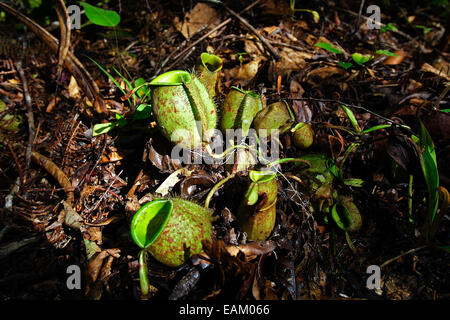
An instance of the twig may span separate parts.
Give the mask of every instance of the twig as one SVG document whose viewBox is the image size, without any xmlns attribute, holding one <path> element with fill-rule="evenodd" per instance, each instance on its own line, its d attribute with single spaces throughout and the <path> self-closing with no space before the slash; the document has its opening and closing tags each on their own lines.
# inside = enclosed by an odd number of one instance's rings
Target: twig
<svg viewBox="0 0 450 320">
<path fill-rule="evenodd" d="M 71 51 L 67 51 L 67 58 L 65 61 L 65 65 L 77 81 L 90 101 L 93 102 L 96 107 L 106 113 L 106 108 L 103 99 L 101 98 L 99 89 L 92 77 L 82 64 Z M 2 2 L 0 2 L 0 7 L 17 18 L 24 24 L 42 41 L 56 54 L 58 51 L 59 45 L 59 41 L 51 34 L 34 21 L 30 19 L 26 16 Z"/>
<path fill-rule="evenodd" d="M 15 65 L 22 83 L 24 96 L 27 109 L 27 116 L 29 133 L 27 149 L 26 150 L 26 163 L 29 167 L 31 161 L 32 145 L 34 140 L 35 132 L 34 117 L 32 109 L 32 103 L 28 88 L 28 84 L 26 79 L 25 74 L 22 68 L 22 62 L 18 61 Z"/>
<path fill-rule="evenodd" d="M 69 50 L 71 41 L 71 24 L 69 16 L 64 1 L 60 0 L 57 0 L 58 5 L 56 8 L 56 12 L 59 20 L 61 40 L 59 44 L 58 56 L 57 73 L 57 79 L 60 79 L 65 59 Z"/>
<path fill-rule="evenodd" d="M 272 56 L 278 61 L 281 60 L 281 57 L 274 47 L 249 23 L 246 20 L 223 3 L 221 3 L 224 8 L 233 16 L 237 19 L 249 29 L 262 43 L 269 51 Z"/>
<path fill-rule="evenodd" d="M 18 169 L 18 171 L 20 179 L 20 184 L 23 185 L 24 181 L 24 177 L 23 172 L 17 157 L 13 149 L 10 145 L 10 144 L 6 142 L 6 144 L 8 147 L 12 155 Z"/>
<path fill-rule="evenodd" d="M 233 20 L 229 18 L 224 21 L 212 29 L 207 33 L 192 43 L 182 51 L 173 58 L 173 62 L 166 68 L 168 69 L 172 68 L 178 61 L 178 59 L 187 53 L 193 47 L 205 39 L 218 30 L 225 26 Z M 244 13 L 252 8 L 258 4 L 261 0 L 257 0 L 247 7 L 240 12 L 240 14 Z"/>
<path fill-rule="evenodd" d="M 406 252 L 395 257 L 384 262 L 380 267 L 381 268 L 382 268 L 391 263 L 399 259 L 404 256 L 418 251 L 428 246 L 425 245 L 420 247 L 412 249 Z"/>
<path fill-rule="evenodd" d="M 360 23 L 361 16 L 363 7 L 364 7 L 365 0 L 362 0 L 360 6 L 358 14 L 357 21 L 355 27 L 355 29 L 354 33 L 358 32 Z"/>
<path fill-rule="evenodd" d="M 67 197 L 66 202 L 72 207 L 74 200 L 74 193 L 71 182 L 67 176 L 53 161 L 42 155 L 37 152 L 32 151 L 32 160 L 37 164 L 41 166 L 56 179 L 61 186 L 65 188 Z"/>
</svg>

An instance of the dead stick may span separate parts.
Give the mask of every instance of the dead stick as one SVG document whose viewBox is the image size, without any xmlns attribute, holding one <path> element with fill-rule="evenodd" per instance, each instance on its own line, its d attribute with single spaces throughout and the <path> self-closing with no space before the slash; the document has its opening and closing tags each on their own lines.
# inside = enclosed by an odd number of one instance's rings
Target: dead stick
<svg viewBox="0 0 450 320">
<path fill-rule="evenodd" d="M 249 29 L 263 44 L 269 51 L 274 58 L 278 61 L 281 60 L 281 57 L 274 47 L 249 23 L 242 17 L 231 9 L 226 5 L 222 3 L 221 3 L 224 8 L 233 16 L 237 19 Z"/>
<path fill-rule="evenodd" d="M 33 162 L 34 162 L 42 167 L 55 178 L 58 182 L 66 191 L 67 198 L 66 202 L 72 207 L 74 200 L 74 193 L 72 185 L 68 177 L 53 161 L 46 157 L 38 153 L 33 151 L 32 154 L 32 158 Z"/>
<path fill-rule="evenodd" d="M 428 246 L 420 246 L 422 247 L 415 248 L 408 251 L 402 254 L 401 254 L 394 258 L 388 260 L 383 263 L 380 267 L 381 268 L 382 268 L 394 261 L 395 261 L 404 256 L 418 251 Z"/>
<path fill-rule="evenodd" d="M 60 79 L 65 60 L 70 47 L 71 39 L 71 24 L 67 9 L 63 0 L 57 0 L 57 4 L 56 11 L 58 17 L 60 28 L 60 33 L 61 37 L 58 53 L 57 76 L 57 79 Z"/>
<path fill-rule="evenodd" d="M 31 159 L 32 146 L 33 144 L 35 133 L 34 117 L 32 109 L 32 103 L 28 88 L 28 84 L 25 75 L 24 71 L 22 68 L 22 62 L 18 61 L 15 65 L 22 83 L 25 101 L 27 108 L 27 112 L 26 117 L 27 115 L 29 133 L 28 142 L 26 153 L 26 164 L 29 166 Z"/>
<path fill-rule="evenodd" d="M 185 54 L 193 47 L 205 39 L 218 30 L 225 26 L 233 20 L 229 18 L 223 22 L 212 29 L 207 33 L 195 41 L 182 51 L 173 58 L 173 63 L 166 69 L 169 69 L 177 62 L 179 58 Z M 247 7 L 240 12 L 240 14 L 244 13 L 252 8 L 258 4 L 261 0 L 257 0 Z"/>
<path fill-rule="evenodd" d="M 95 103 L 105 104 L 103 100 L 100 96 L 99 89 L 92 77 L 72 52 L 68 51 L 65 63 L 66 66 L 75 78 L 87 96 L 89 100 Z M 59 45 L 59 41 L 51 34 L 34 21 L 30 19 L 26 16 L 2 2 L 0 2 L 0 7 L 17 18 L 23 23 L 42 41 L 47 44 L 50 49 L 56 54 L 58 51 Z"/>
</svg>

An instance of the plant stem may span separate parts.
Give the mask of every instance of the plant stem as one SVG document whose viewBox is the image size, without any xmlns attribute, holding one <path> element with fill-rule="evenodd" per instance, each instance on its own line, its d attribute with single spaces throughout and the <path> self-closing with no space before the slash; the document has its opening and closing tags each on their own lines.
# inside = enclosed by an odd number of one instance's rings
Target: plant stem
<svg viewBox="0 0 450 320">
<path fill-rule="evenodd" d="M 146 263 L 147 251 L 144 249 L 139 252 L 139 270 L 140 284 L 142 295 L 147 295 L 149 292 L 149 284 L 147 270 L 147 261 Z"/>
<path fill-rule="evenodd" d="M 284 159 L 279 159 L 274 161 L 267 164 L 267 167 L 271 167 L 276 165 L 291 162 L 300 162 L 305 163 L 309 166 L 310 166 L 310 162 L 306 160 L 297 158 L 282 158 Z"/>
<path fill-rule="evenodd" d="M 409 177 L 408 196 L 408 206 L 409 218 L 409 222 L 412 223 L 414 222 L 412 214 L 413 208 L 412 206 L 413 202 L 412 195 L 413 197 L 413 176 L 412 173 Z"/>
</svg>

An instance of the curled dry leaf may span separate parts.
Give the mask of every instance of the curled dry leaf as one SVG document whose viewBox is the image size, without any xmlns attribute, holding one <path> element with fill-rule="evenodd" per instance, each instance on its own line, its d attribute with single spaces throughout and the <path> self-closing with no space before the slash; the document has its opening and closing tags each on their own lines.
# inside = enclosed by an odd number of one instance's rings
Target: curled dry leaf
<svg viewBox="0 0 450 320">
<path fill-rule="evenodd" d="M 405 52 L 401 50 L 398 50 L 394 52 L 397 56 L 391 56 L 386 59 L 383 64 L 388 65 L 396 65 L 401 63 L 405 58 L 407 56 Z"/>
<path fill-rule="evenodd" d="M 337 76 L 345 74 L 345 70 L 332 66 L 326 66 L 314 70 L 308 73 L 306 77 L 306 82 L 314 86 L 318 86 L 324 83 L 324 80 L 328 80 L 331 81 L 330 79 L 335 76 Z"/>
<path fill-rule="evenodd" d="M 158 188 L 155 192 L 161 195 L 162 196 L 166 196 L 169 192 L 170 189 L 175 186 L 178 182 L 182 180 L 182 176 L 190 176 L 192 172 L 186 168 L 181 168 L 172 173 Z"/>
<path fill-rule="evenodd" d="M 312 59 L 314 55 L 310 53 L 296 50 L 289 48 L 283 48 L 278 52 L 280 52 L 281 60 L 273 64 L 269 69 L 269 80 L 275 75 L 275 80 L 278 76 L 287 77 L 291 72 L 300 70 L 306 67 L 306 60 Z"/>
<path fill-rule="evenodd" d="M 191 37 L 197 32 L 206 26 L 210 27 L 210 28 L 214 27 L 220 23 L 220 17 L 216 10 L 210 6 L 204 3 L 198 2 L 192 10 L 192 11 L 185 14 L 184 21 L 180 22 L 178 18 L 175 18 L 174 23 L 177 30 L 182 33 L 185 38 L 188 39 Z M 209 36 L 213 38 L 216 34 L 216 32 L 212 34 Z"/>
<path fill-rule="evenodd" d="M 224 74 L 226 81 L 233 80 L 233 83 L 238 84 L 245 86 L 251 82 L 256 75 L 259 69 L 260 62 L 265 59 L 260 57 L 243 65 L 230 69 L 224 71 Z"/>
<path fill-rule="evenodd" d="M 437 76 L 444 78 L 449 81 L 450 81 L 450 75 L 444 71 L 442 70 L 440 70 L 427 63 L 424 63 L 421 67 L 420 71 L 421 70 L 423 72 L 429 72 L 434 74 Z"/>
<path fill-rule="evenodd" d="M 68 88 L 69 97 L 73 99 L 77 99 L 81 98 L 81 94 L 80 89 L 75 78 L 72 76 L 71 75 L 70 82 Z"/>
<path fill-rule="evenodd" d="M 272 241 L 266 241 L 262 242 L 250 242 L 245 244 L 241 244 L 236 246 L 232 245 L 233 246 L 227 246 L 226 249 L 231 256 L 237 256 L 238 252 L 243 252 L 245 256 L 247 261 L 250 260 L 259 255 L 266 254 L 272 251 L 276 248 L 276 244 Z"/>
</svg>

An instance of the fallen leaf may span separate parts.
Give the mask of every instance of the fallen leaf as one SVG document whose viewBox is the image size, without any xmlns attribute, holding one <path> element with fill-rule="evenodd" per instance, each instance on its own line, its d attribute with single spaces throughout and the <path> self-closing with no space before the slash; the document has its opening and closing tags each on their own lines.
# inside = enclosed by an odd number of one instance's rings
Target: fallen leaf
<svg viewBox="0 0 450 320">
<path fill-rule="evenodd" d="M 391 56 L 386 59 L 383 63 L 383 64 L 388 65 L 396 65 L 401 63 L 405 58 L 407 56 L 405 52 L 401 50 L 398 50 L 394 52 L 397 56 Z"/>
<path fill-rule="evenodd" d="M 420 71 L 425 72 L 429 72 L 434 74 L 440 77 L 444 78 L 449 81 L 450 81 L 450 76 L 448 72 L 448 70 L 440 70 L 427 63 L 424 63 L 421 67 Z"/>
<path fill-rule="evenodd" d="M 181 168 L 172 173 L 158 188 L 155 192 L 156 193 L 160 194 L 161 196 L 165 196 L 169 193 L 169 189 L 170 189 L 175 186 L 178 182 L 182 180 L 183 179 L 179 177 L 185 176 L 183 177 L 190 176 L 192 172 L 186 168 Z"/>
<path fill-rule="evenodd" d="M 77 82 L 73 76 L 71 76 L 69 85 L 68 86 L 69 97 L 73 99 L 77 99 L 81 98 L 80 89 L 77 83 Z"/>
<path fill-rule="evenodd" d="M 269 78 L 272 79 L 272 76 L 275 76 L 275 80 L 278 76 L 286 77 L 289 76 L 291 72 L 295 71 L 300 70 L 306 67 L 306 61 L 304 60 L 312 59 L 314 55 L 310 53 L 296 50 L 289 48 L 283 48 L 279 51 L 281 58 L 281 60 L 274 63 L 269 69 Z"/>
<path fill-rule="evenodd" d="M 185 38 L 188 39 L 194 35 L 198 31 L 206 26 L 210 27 L 214 27 L 220 23 L 220 17 L 216 10 L 210 6 L 204 3 L 199 2 L 195 6 L 191 11 L 185 14 L 183 22 L 180 22 L 177 17 L 174 21 L 174 24 L 177 30 L 182 33 Z M 215 36 L 216 32 L 210 35 L 211 39 Z"/>
</svg>

